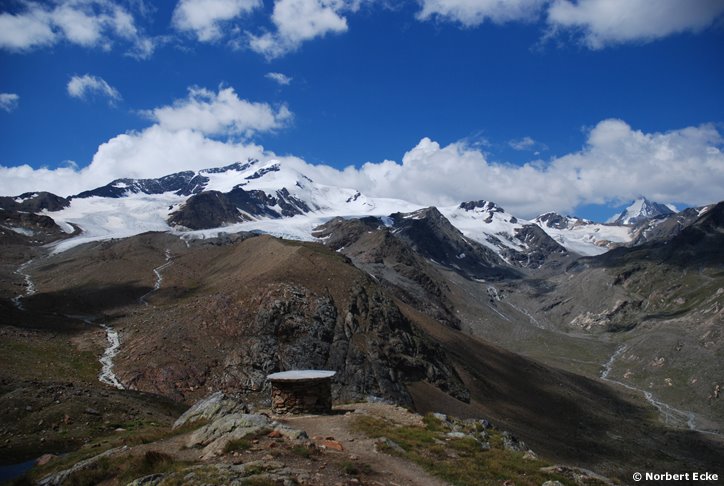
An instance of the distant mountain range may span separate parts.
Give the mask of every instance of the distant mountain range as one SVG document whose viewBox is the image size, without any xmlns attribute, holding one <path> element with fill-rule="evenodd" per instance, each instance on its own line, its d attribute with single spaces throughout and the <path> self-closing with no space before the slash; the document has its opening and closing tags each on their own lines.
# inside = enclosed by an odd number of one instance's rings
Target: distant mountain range
<svg viewBox="0 0 724 486">
<path fill-rule="evenodd" d="M 182 172 L 155 179 L 124 179 L 66 198 L 43 192 L 0 198 L 0 332 L 3 337 L 0 403 L 8 430 L 19 424 L 5 451 L 63 450 L 67 425 L 79 442 L 88 440 L 86 416 L 105 421 L 108 409 L 124 416 L 109 422 L 109 433 L 155 404 L 153 394 L 189 404 L 216 390 L 241 395 L 244 403 L 263 405 L 269 397 L 268 373 L 297 369 L 334 369 L 333 398 L 339 402 L 385 400 L 424 412 L 438 412 L 488 420 L 521 437 L 543 456 L 609 473 L 625 482 L 633 470 L 711 470 L 722 458 L 721 440 L 724 408 L 721 390 L 724 308 L 724 202 L 680 211 L 640 198 L 608 224 L 548 212 L 526 220 L 485 199 L 438 207 L 369 196 L 354 189 L 322 185 L 284 163 L 249 161 L 215 169 Z M 70 390 L 66 381 L 82 382 L 99 393 L 63 394 L 62 404 L 73 401 L 72 423 L 38 433 L 39 424 L 57 424 L 59 390 Z M 16 419 L 30 405 L 33 419 Z M 18 388 L 34 401 L 18 401 Z M 88 414 L 88 396 L 99 415 Z"/>
<path fill-rule="evenodd" d="M 19 219 L 18 213 L 28 213 L 51 218 L 58 226 L 56 232 L 74 236 L 58 246 L 59 250 L 87 241 L 135 235 L 148 231 L 171 231 L 184 234 L 189 238 L 213 236 L 222 232 L 254 231 L 297 240 L 315 240 L 314 229 L 336 217 L 377 217 L 383 225 L 397 227 L 407 220 L 435 214 L 468 240 L 504 263 L 516 267 L 538 267 L 551 257 L 572 253 L 587 256 L 601 254 L 614 247 L 637 244 L 681 230 L 682 224 L 669 221 L 676 214 L 671 207 L 641 198 L 606 224 L 553 213 L 545 213 L 532 220 L 519 219 L 491 201 L 470 201 L 454 206 L 436 208 L 434 213 L 420 205 L 397 199 L 367 197 L 354 189 L 319 184 L 295 169 L 277 161 L 263 162 L 251 160 L 218 168 L 175 173 L 156 179 L 118 179 L 104 186 L 65 198 L 45 192 L 32 193 L 0 198 L 0 207 L 6 217 L 2 229 L 42 242 L 50 229 L 46 220 L 42 225 L 28 216 Z M 697 207 L 696 214 L 705 209 Z"/>
</svg>

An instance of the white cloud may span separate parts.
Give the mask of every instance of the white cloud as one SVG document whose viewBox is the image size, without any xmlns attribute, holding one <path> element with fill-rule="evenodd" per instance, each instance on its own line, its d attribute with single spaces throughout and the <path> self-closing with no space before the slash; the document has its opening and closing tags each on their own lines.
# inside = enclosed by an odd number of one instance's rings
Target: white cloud
<svg viewBox="0 0 724 486">
<path fill-rule="evenodd" d="M 181 31 L 194 33 L 199 41 L 208 42 L 220 39 L 223 35 L 222 28 L 223 24 L 254 10 L 262 5 L 261 0 L 180 0 L 173 12 L 172 23 L 175 28 Z"/>
<path fill-rule="evenodd" d="M 531 152 L 535 155 L 539 155 L 540 153 L 549 149 L 549 147 L 545 144 L 536 140 L 529 136 L 524 137 L 519 139 L 513 139 L 508 141 L 508 146 L 517 151 L 524 151 Z"/>
<path fill-rule="evenodd" d="M 332 33 L 341 33 L 348 30 L 347 20 L 341 14 L 347 11 L 356 11 L 359 6 L 359 1 L 347 0 L 275 0 L 272 18 L 276 31 L 259 35 L 247 34 L 250 48 L 270 59 L 276 58 L 299 48 L 303 42 Z"/>
<path fill-rule="evenodd" d="M 625 202 L 642 195 L 654 200 L 699 205 L 724 199 L 724 138 L 712 124 L 663 132 L 647 133 L 634 129 L 621 120 L 609 119 L 601 122 L 589 131 L 586 143 L 581 150 L 545 162 L 537 161 L 521 166 L 489 162 L 479 150 L 460 143 L 442 146 L 426 137 L 403 156 L 401 163 L 389 160 L 339 170 L 329 166 L 308 164 L 299 158 L 283 157 L 284 163 L 292 164 L 317 182 L 355 188 L 370 196 L 399 198 L 426 205 L 453 205 L 465 200 L 489 199 L 496 202 L 520 217 L 531 217 L 548 210 L 571 213 L 578 205 L 592 203 L 600 204 Z M 197 129 L 185 128 L 175 130 L 161 124 L 155 124 L 148 128 L 116 136 L 99 147 L 90 165 L 85 168 L 33 169 L 28 166 L 0 167 L 0 194 L 13 195 L 28 191 L 45 190 L 67 195 L 103 185 L 119 177 L 157 177 L 174 172 L 219 166 L 250 157 L 268 160 L 276 156 L 253 143 L 213 140 Z"/>
<path fill-rule="evenodd" d="M 122 7 L 108 0 L 67 0 L 49 5 L 40 4 L 24 0 L 18 3 L 23 7 L 19 12 L 13 13 L 6 12 L 0 13 L 0 49 L 20 52 L 51 45 L 64 41 L 81 46 L 98 48 L 109 50 L 117 39 L 131 45 L 130 53 L 133 57 L 145 58 L 151 55 L 159 39 L 144 36 L 137 27 L 133 15 Z"/>
<path fill-rule="evenodd" d="M 293 116 L 285 104 L 276 109 L 266 103 L 252 102 L 239 98 L 233 88 L 222 88 L 216 93 L 207 89 L 194 87 L 189 89 L 189 96 L 182 100 L 177 100 L 172 106 L 165 106 L 144 112 L 150 118 L 155 121 L 165 130 L 174 131 L 189 129 L 208 135 L 243 135 L 248 137 L 255 133 L 278 129 L 290 122 Z"/>
<path fill-rule="evenodd" d="M 149 110 L 146 114 L 157 122 L 142 131 L 133 131 L 118 135 L 99 146 L 89 165 L 81 169 L 73 163 L 56 169 L 34 169 L 27 165 L 12 167 L 0 167 L 0 194 L 16 194 L 36 190 L 46 190 L 65 196 L 104 185 L 112 180 L 125 177 L 140 178 L 158 177 L 180 171 L 216 167 L 252 157 L 265 160 L 274 156 L 261 147 L 248 141 L 214 140 L 208 136 L 223 133 L 249 133 L 280 128 L 292 115 L 285 106 L 275 111 L 269 105 L 240 100 L 232 88 L 221 89 L 218 93 L 192 87 L 187 98 L 172 105 Z"/>
<path fill-rule="evenodd" d="M 487 21 L 499 24 L 516 21 L 535 21 L 545 12 L 549 31 L 545 37 L 550 37 L 562 32 L 577 32 L 581 34 L 584 42 L 590 49 L 599 49 L 612 45 L 630 42 L 647 42 L 681 32 L 698 32 L 712 25 L 724 12 L 724 2 L 719 0 L 505 0 L 417 0 L 421 7 L 417 19 L 424 21 L 436 19 L 460 23 L 463 27 L 475 27 Z"/>
<path fill-rule="evenodd" d="M 555 0 L 548 10 L 548 22 L 554 29 L 576 29 L 582 33 L 585 44 L 592 49 L 599 49 L 609 45 L 630 42 L 645 42 L 682 32 L 698 32 L 710 26 L 724 11 L 724 2 L 717 0 L 580 0 L 575 3 L 568 0 Z"/>
<path fill-rule="evenodd" d="M 115 179 L 127 177 L 140 178 L 157 177 L 185 170 L 196 170 L 207 167 L 220 166 L 251 157 L 266 158 L 262 148 L 252 144 L 242 143 L 222 142 L 210 139 L 198 132 L 190 130 L 169 131 L 156 124 L 139 132 L 131 132 L 119 135 L 100 145 L 90 164 L 81 170 L 71 166 L 54 169 L 34 169 L 27 165 L 12 167 L 0 167 L 0 194 L 14 195 L 29 191 L 47 190 L 62 196 L 67 196 L 104 185 Z"/>
<path fill-rule="evenodd" d="M 97 95 L 107 97 L 110 103 L 121 100 L 121 96 L 117 89 L 108 84 L 104 79 L 88 74 L 81 76 L 74 75 L 67 85 L 67 92 L 72 97 L 85 100 L 89 97 Z"/>
<path fill-rule="evenodd" d="M 4 12 L 0 14 L 0 48 L 11 50 L 24 50 L 55 43 L 58 37 L 52 28 L 49 17 L 48 12 L 37 6 L 30 6 L 25 12 L 15 15 Z"/>
<path fill-rule="evenodd" d="M 19 95 L 12 93 L 0 93 L 0 109 L 5 111 L 10 112 L 16 109 L 19 103 Z"/>
<path fill-rule="evenodd" d="M 266 78 L 271 80 L 281 85 L 285 86 L 290 84 L 293 78 L 286 75 L 282 73 L 274 72 L 270 72 L 265 75 Z"/>
<path fill-rule="evenodd" d="M 528 136 L 526 136 L 520 139 L 509 140 L 509 144 L 513 149 L 521 151 L 533 149 L 536 145 L 536 141 Z"/>
<path fill-rule="evenodd" d="M 451 205 L 466 200 L 488 199 L 496 202 L 520 217 L 530 217 L 545 211 L 571 212 L 581 204 L 629 201 L 643 194 L 656 201 L 675 201 L 695 205 L 724 199 L 724 138 L 713 125 L 705 125 L 662 133 L 646 133 L 633 129 L 623 121 L 610 119 L 601 122 L 590 131 L 585 145 L 581 150 L 546 162 L 536 161 L 521 166 L 489 162 L 481 152 L 462 143 L 454 143 L 443 147 L 428 138 L 422 139 L 418 145 L 404 155 L 401 164 L 390 160 L 377 163 L 367 163 L 360 168 L 348 167 L 342 171 L 316 166 L 309 168 L 310 177 L 320 182 L 355 187 L 367 195 L 400 198 L 427 205 Z"/>
<path fill-rule="evenodd" d="M 416 17 L 420 20 L 429 20 L 433 18 L 456 22 L 468 27 L 477 26 L 488 20 L 495 23 L 503 23 L 513 21 L 528 21 L 535 20 L 540 14 L 542 8 L 548 0 L 418 0 L 422 7 Z"/>
</svg>

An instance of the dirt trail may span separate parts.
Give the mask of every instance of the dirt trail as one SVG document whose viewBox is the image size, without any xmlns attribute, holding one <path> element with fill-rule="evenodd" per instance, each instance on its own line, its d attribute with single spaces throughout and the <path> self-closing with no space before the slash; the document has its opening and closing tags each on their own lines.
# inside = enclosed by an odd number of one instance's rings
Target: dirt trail
<svg viewBox="0 0 724 486">
<path fill-rule="evenodd" d="M 401 425 L 422 425 L 421 417 L 396 406 L 370 403 L 339 406 L 335 408 L 336 415 L 310 415 L 287 417 L 274 417 L 279 421 L 295 428 L 305 430 L 310 438 L 329 437 L 342 444 L 345 453 L 349 456 L 357 456 L 357 461 L 370 465 L 375 472 L 375 480 L 364 483 L 371 484 L 409 486 L 415 485 L 424 486 L 448 486 L 448 483 L 430 475 L 419 466 L 400 458 L 376 451 L 375 440 L 368 438 L 362 434 L 352 431 L 350 426 L 354 417 L 361 413 L 382 417 Z"/>
</svg>

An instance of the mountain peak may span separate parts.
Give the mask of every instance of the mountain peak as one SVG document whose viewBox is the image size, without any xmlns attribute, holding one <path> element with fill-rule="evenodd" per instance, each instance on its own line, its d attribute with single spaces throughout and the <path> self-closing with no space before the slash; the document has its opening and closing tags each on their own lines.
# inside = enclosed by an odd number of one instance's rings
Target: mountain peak
<svg viewBox="0 0 724 486">
<path fill-rule="evenodd" d="M 504 212 L 504 209 L 496 204 L 495 202 L 483 200 L 474 201 L 462 202 L 458 208 L 468 211 L 473 211 L 477 209 L 481 211 L 492 212 Z"/>
<path fill-rule="evenodd" d="M 241 172 L 247 170 L 259 162 L 259 160 L 250 158 L 245 162 L 237 162 L 221 167 L 202 169 L 199 173 L 206 174 L 219 174 L 232 171 Z"/>
<path fill-rule="evenodd" d="M 675 207 L 648 200 L 646 197 L 639 197 L 618 215 L 613 217 L 607 221 L 609 223 L 627 225 L 634 225 L 642 221 L 650 219 L 654 219 L 670 215 L 675 213 Z"/>
</svg>

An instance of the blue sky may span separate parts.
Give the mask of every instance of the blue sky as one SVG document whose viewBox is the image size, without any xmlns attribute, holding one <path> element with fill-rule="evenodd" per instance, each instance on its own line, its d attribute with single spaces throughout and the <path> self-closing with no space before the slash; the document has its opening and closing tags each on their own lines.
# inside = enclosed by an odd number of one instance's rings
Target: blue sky
<svg viewBox="0 0 724 486">
<path fill-rule="evenodd" d="M 517 0 L 502 3 L 489 0 L 414 0 L 393 3 L 380 0 L 190 0 L 164 2 L 81 0 L 34 3 L 19 0 L 0 3 L 0 193 L 7 194 L 43 189 L 67 195 L 124 176 L 153 177 L 178 170 L 220 165 L 242 156 L 295 158 L 315 166 L 316 177 L 355 186 L 373 195 L 428 200 L 434 205 L 469 199 L 491 199 L 524 217 L 552 209 L 601 220 L 638 194 L 683 206 L 724 200 L 724 89 L 724 3 L 716 0 L 578 0 Z M 190 142 L 183 155 L 174 157 L 178 136 Z"/>
</svg>

